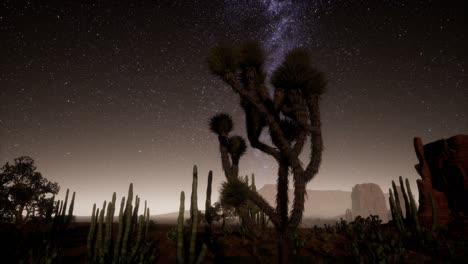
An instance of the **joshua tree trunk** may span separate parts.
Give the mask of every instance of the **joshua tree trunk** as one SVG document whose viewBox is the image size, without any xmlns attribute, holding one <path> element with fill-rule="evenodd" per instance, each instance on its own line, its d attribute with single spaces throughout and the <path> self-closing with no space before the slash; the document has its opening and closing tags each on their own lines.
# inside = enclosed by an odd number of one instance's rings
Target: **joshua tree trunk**
<svg viewBox="0 0 468 264">
<path fill-rule="evenodd" d="M 277 182 L 276 208 L 276 212 L 278 213 L 280 222 L 280 230 L 284 230 L 287 226 L 288 222 L 288 170 L 287 162 L 286 165 L 284 160 L 279 166 Z"/>
<path fill-rule="evenodd" d="M 278 234 L 278 239 L 277 243 L 278 251 L 278 258 L 281 263 L 288 263 L 289 252 L 288 243 L 289 243 L 287 234 L 288 220 L 288 169 L 287 162 L 283 159 L 279 166 L 278 173 L 277 184 L 276 207 L 276 211 L 279 216 L 280 224 L 276 227 L 276 231 Z"/>
<path fill-rule="evenodd" d="M 289 246 L 290 242 L 286 232 L 280 232 L 282 233 L 278 233 L 278 259 L 280 264 L 288 264 L 289 262 L 290 249 Z"/>
</svg>

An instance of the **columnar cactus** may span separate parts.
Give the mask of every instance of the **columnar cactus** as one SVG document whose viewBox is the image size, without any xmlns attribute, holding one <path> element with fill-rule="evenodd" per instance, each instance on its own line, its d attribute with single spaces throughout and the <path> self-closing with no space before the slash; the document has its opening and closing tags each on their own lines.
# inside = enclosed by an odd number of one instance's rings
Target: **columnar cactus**
<svg viewBox="0 0 468 264">
<path fill-rule="evenodd" d="M 392 189 L 389 189 L 389 202 L 391 210 L 392 216 L 392 218 L 396 226 L 400 232 L 404 232 L 405 228 L 404 227 L 403 218 L 401 214 L 401 208 L 400 210 L 396 209 L 401 206 L 395 202 L 395 199 L 393 194 Z M 398 195 L 397 191 L 396 193 L 395 191 L 396 195 Z"/>
<path fill-rule="evenodd" d="M 73 192 L 72 197 L 69 208 L 68 213 L 67 220 L 66 218 L 66 223 L 67 225 L 70 224 L 73 219 L 74 204 L 75 200 L 75 192 Z"/>
<path fill-rule="evenodd" d="M 70 205 L 67 209 L 68 203 L 69 193 L 69 189 L 67 189 L 66 192 L 65 198 L 66 199 L 55 202 L 55 207 L 52 211 L 54 212 L 54 215 L 52 225 L 52 229 L 56 229 L 60 230 L 64 229 L 71 223 L 73 216 L 74 204 L 75 196 L 75 192 L 73 192 L 72 198 L 70 204 Z M 52 213 L 51 215 L 46 217 L 52 218 L 51 217 Z M 67 214 L 67 210 L 68 208 L 68 212 Z"/>
<path fill-rule="evenodd" d="M 198 219 L 197 192 L 197 183 L 198 181 L 197 168 L 198 167 L 194 166 L 193 171 L 192 191 L 191 198 L 191 205 L 190 209 L 191 221 L 190 220 L 191 225 L 190 240 L 188 252 L 188 256 L 185 256 L 184 243 L 184 212 L 185 195 L 183 191 L 181 192 L 180 199 L 180 204 L 178 220 L 177 235 L 177 264 L 184 264 L 187 258 L 188 264 L 201 264 L 204 260 L 207 249 L 207 247 L 205 243 L 202 244 L 201 249 L 197 254 L 196 249 L 197 232 L 198 224 Z"/>
<path fill-rule="evenodd" d="M 180 203 L 178 219 L 177 234 L 177 263 L 180 264 L 184 264 L 185 259 L 184 252 L 184 241 L 183 237 L 184 225 L 185 202 L 185 194 L 183 190 L 180 195 Z"/>
<path fill-rule="evenodd" d="M 389 201 L 393 220 L 399 231 L 403 233 L 408 228 L 414 229 L 418 235 L 421 231 L 420 227 L 417 213 L 417 209 L 414 198 L 411 191 L 410 185 L 408 179 L 405 180 L 406 186 L 406 190 L 401 175 L 399 179 L 401 190 L 403 197 L 405 205 L 406 211 L 406 216 L 403 216 L 399 197 L 396 185 L 393 180 L 392 183 L 393 193 L 391 188 L 389 191 Z"/>
<path fill-rule="evenodd" d="M 130 183 L 127 199 L 122 198 L 120 207 L 117 237 L 114 240 L 112 229 L 115 210 L 116 196 L 113 192 L 112 201 L 108 203 L 104 201 L 102 209 L 97 209 L 94 203 L 87 245 L 88 251 L 88 258 L 90 263 L 116 263 L 120 264 L 133 263 L 153 263 L 157 256 L 155 250 L 155 244 L 146 240 L 148 231 L 149 219 L 149 210 L 146 206 L 145 201 L 145 211 L 143 215 L 137 216 L 138 212 L 139 197 L 135 197 L 135 208 L 132 204 L 133 198 L 133 185 Z"/>
<path fill-rule="evenodd" d="M 255 229 L 259 230 L 263 230 L 268 226 L 269 220 L 267 215 L 259 209 L 257 205 L 250 201 L 247 201 L 247 206 L 246 206 L 250 216 L 251 217 L 254 224 Z M 253 173 L 251 176 L 251 183 L 249 186 L 249 179 L 247 174 L 245 177 L 245 182 L 249 187 L 249 189 L 255 192 L 256 192 L 255 180 L 255 176 Z"/>
<path fill-rule="evenodd" d="M 114 252 L 113 257 L 114 263 L 118 261 L 121 251 L 120 253 L 122 242 L 122 238 L 124 231 L 124 211 L 125 201 L 125 197 L 122 197 L 120 206 L 119 215 L 119 219 L 118 234 L 116 240 L 114 244 Z"/>
<path fill-rule="evenodd" d="M 73 215 L 75 195 L 74 191 L 69 207 L 68 205 L 69 189 L 66 190 L 65 200 L 55 201 L 55 196 L 52 197 L 50 206 L 45 213 L 45 216 L 48 224 L 47 229 L 44 235 L 44 248 L 37 251 L 37 255 L 31 256 L 28 261 L 39 262 L 43 260 L 47 263 L 51 263 L 56 262 L 61 250 L 61 239 L 69 226 L 71 222 Z"/>
<path fill-rule="evenodd" d="M 252 177 L 250 188 L 251 186 L 252 191 L 257 191 L 255 183 L 255 176 L 252 172 L 251 179 Z"/>
<path fill-rule="evenodd" d="M 213 208 L 211 204 L 212 183 L 213 175 L 212 171 L 209 171 L 208 178 L 207 189 L 206 193 L 205 212 L 205 219 L 207 223 L 209 230 L 211 230 L 211 229 L 213 218 L 212 213 L 213 215 Z"/>
</svg>

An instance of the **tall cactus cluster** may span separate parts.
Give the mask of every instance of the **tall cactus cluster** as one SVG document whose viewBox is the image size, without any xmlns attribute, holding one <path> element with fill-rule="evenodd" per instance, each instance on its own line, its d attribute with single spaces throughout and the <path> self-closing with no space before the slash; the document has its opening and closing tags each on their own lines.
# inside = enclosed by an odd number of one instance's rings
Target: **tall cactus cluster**
<svg viewBox="0 0 468 264">
<path fill-rule="evenodd" d="M 266 228 L 269 223 L 269 219 L 267 215 L 262 211 L 252 202 L 246 199 L 238 209 L 244 209 L 246 213 L 241 215 L 237 209 L 237 215 L 238 214 L 240 218 L 241 227 L 247 231 L 253 228 L 262 230 Z M 212 171 L 210 171 L 208 177 L 207 191 L 206 195 L 205 212 L 205 218 L 208 228 L 206 229 L 210 232 L 211 230 L 213 219 L 216 214 L 215 209 L 211 204 L 212 178 Z M 255 183 L 255 176 L 253 173 L 251 176 L 251 183 L 249 186 L 249 179 L 248 175 L 240 179 L 239 183 L 248 187 L 252 191 L 256 192 L 257 191 Z M 254 226 L 248 227 L 246 226 L 246 222 L 250 222 Z M 223 204 L 223 206 L 230 206 L 227 204 Z M 239 196 L 234 193 L 233 196 Z"/>
<path fill-rule="evenodd" d="M 190 210 L 191 222 L 190 220 L 191 225 L 189 237 L 188 251 L 185 247 L 184 238 L 184 223 L 185 201 L 185 193 L 182 191 L 180 195 L 180 204 L 178 220 L 177 233 L 177 263 L 180 264 L 188 263 L 189 264 L 198 264 L 203 263 L 206 254 L 207 248 L 206 244 L 204 242 L 197 251 L 197 240 L 198 218 L 197 193 L 198 175 L 196 166 L 194 166 L 193 171 L 193 180 L 192 184 L 191 205 Z"/>
<path fill-rule="evenodd" d="M 52 204 L 56 205 L 46 212 L 46 219 L 53 219 L 52 226 L 53 231 L 54 229 L 62 230 L 68 226 L 72 222 L 73 218 L 73 214 L 75 198 L 75 192 L 73 192 L 69 207 L 67 209 L 68 203 L 69 193 L 69 189 L 67 189 L 66 194 L 64 200 L 59 200 L 56 202 L 54 202 L 55 196 L 52 199 Z M 52 213 L 54 215 L 52 218 Z"/>
<path fill-rule="evenodd" d="M 260 229 L 263 230 L 268 227 L 269 221 L 269 219 L 267 215 L 262 211 L 252 202 L 248 200 L 246 204 L 246 205 L 248 212 L 249 217 L 250 217 L 255 225 L 256 229 Z M 255 176 L 253 173 L 251 176 L 251 183 L 249 186 L 249 178 L 247 174 L 244 179 L 245 184 L 247 184 L 252 191 L 257 192 L 256 186 L 255 183 Z"/>
<path fill-rule="evenodd" d="M 45 211 L 45 217 L 47 224 L 47 228 L 44 234 L 43 240 L 39 248 L 35 250 L 30 250 L 26 256 L 21 256 L 29 260 L 20 260 L 20 262 L 49 263 L 55 263 L 60 262 L 62 247 L 62 239 L 66 231 L 73 219 L 73 214 L 75 198 L 75 192 L 73 192 L 69 205 L 68 206 L 69 198 L 69 189 L 67 189 L 65 199 L 55 201 L 55 195 L 51 199 L 50 207 Z"/>
<path fill-rule="evenodd" d="M 392 218 L 397 228 L 401 233 L 405 233 L 408 228 L 414 230 L 419 234 L 421 230 L 417 213 L 417 208 L 410 186 L 408 179 L 405 179 L 405 185 L 402 178 L 400 175 L 399 179 L 402 196 L 404 197 L 399 197 L 396 184 L 393 180 L 392 183 L 393 193 L 391 188 L 389 191 L 389 201 L 391 210 Z M 405 206 L 405 216 L 403 216 L 403 211 L 401 207 L 400 199 L 403 198 Z M 406 189 L 404 188 L 406 183 Z"/>
<path fill-rule="evenodd" d="M 58 237 L 64 232 L 73 220 L 73 214 L 75 198 L 75 192 L 73 192 L 71 200 L 68 206 L 69 193 L 69 189 L 67 189 L 65 199 L 61 200 L 55 201 L 55 195 L 52 199 L 52 206 L 47 210 L 46 215 L 46 219 L 50 225 L 48 231 L 46 242 L 49 248 L 53 248 L 55 243 L 57 243 L 59 239 Z"/>
<path fill-rule="evenodd" d="M 138 196 L 135 197 L 135 203 L 133 206 L 133 184 L 130 184 L 127 199 L 122 197 L 120 205 L 117 228 L 118 232 L 114 238 L 113 225 L 116 201 L 116 194 L 114 191 L 111 202 L 104 201 L 101 209 L 97 208 L 95 203 L 93 206 L 91 221 L 87 242 L 88 259 L 90 263 L 113 263 L 117 264 L 124 263 L 154 263 L 157 257 L 156 247 L 155 243 L 147 239 L 148 235 L 149 221 L 150 212 L 145 200 L 144 210 L 142 215 L 138 216 L 140 201 Z"/>
</svg>

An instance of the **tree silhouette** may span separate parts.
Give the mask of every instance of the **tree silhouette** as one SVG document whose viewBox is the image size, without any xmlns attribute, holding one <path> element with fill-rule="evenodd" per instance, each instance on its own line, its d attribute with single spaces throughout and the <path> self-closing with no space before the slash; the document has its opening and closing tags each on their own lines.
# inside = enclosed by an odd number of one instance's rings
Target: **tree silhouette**
<svg viewBox="0 0 468 264">
<path fill-rule="evenodd" d="M 0 170 L 0 219 L 4 221 L 10 221 L 14 220 L 18 225 L 33 217 L 46 218 L 51 212 L 54 206 L 54 195 L 58 194 L 59 188 L 58 184 L 49 181 L 43 177 L 41 173 L 36 171 L 36 167 L 33 159 L 27 156 L 23 156 L 14 159 L 14 163 L 12 166 L 7 162 Z"/>
<path fill-rule="evenodd" d="M 232 118 L 224 113 L 213 116 L 210 121 L 210 130 L 218 136 L 222 165 L 227 181 L 222 187 L 221 194 L 224 200 L 239 209 L 240 216 L 249 220 L 242 212 L 243 205 L 248 199 L 255 204 L 269 217 L 277 232 L 278 238 L 279 263 L 288 263 L 289 251 L 288 232 L 297 229 L 303 215 L 307 183 L 318 173 L 323 149 L 319 104 L 321 96 L 325 90 L 326 82 L 323 74 L 313 66 L 305 49 L 298 48 L 289 52 L 282 63 L 272 72 L 271 83 L 274 88 L 274 94 L 270 95 L 265 83 L 266 77 L 263 67 L 265 56 L 259 43 L 251 42 L 243 45 L 239 48 L 217 47 L 212 49 L 208 58 L 208 64 L 211 72 L 222 79 L 240 98 L 240 103 L 245 113 L 247 136 L 251 146 L 273 157 L 278 164 L 276 208 L 271 207 L 266 200 L 255 191 L 248 188 L 241 183 L 238 176 L 240 157 L 245 153 L 246 147 L 245 141 L 242 137 L 229 135 L 233 128 Z M 292 210 L 288 213 L 288 188 L 290 171 L 294 184 L 294 198 Z M 310 141 L 310 154 L 308 163 L 305 168 L 299 157 L 308 138 Z M 268 129 L 273 146 L 261 141 L 260 136 L 264 129 Z"/>
</svg>

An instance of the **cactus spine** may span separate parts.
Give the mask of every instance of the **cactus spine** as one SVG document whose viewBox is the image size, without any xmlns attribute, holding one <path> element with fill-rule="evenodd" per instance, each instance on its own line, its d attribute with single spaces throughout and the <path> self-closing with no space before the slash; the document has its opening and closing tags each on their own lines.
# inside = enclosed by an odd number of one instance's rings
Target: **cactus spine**
<svg viewBox="0 0 468 264">
<path fill-rule="evenodd" d="M 191 220 L 191 228 L 190 241 L 188 253 L 188 264 L 201 264 L 204 260 L 207 249 L 207 247 L 204 242 L 200 251 L 197 257 L 195 251 L 196 247 L 196 243 L 198 223 L 198 215 L 199 215 L 197 203 L 197 183 L 198 181 L 197 168 L 198 167 L 194 166 L 193 171 L 192 191 L 191 198 L 191 206 L 190 210 Z M 185 259 L 183 246 L 184 244 L 183 240 L 184 222 L 184 209 L 185 195 L 182 190 L 180 198 L 180 204 L 178 220 L 177 235 L 177 263 L 180 264 L 185 263 Z"/>
</svg>

